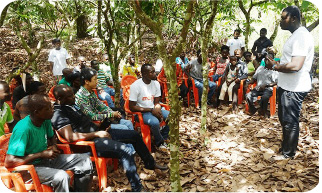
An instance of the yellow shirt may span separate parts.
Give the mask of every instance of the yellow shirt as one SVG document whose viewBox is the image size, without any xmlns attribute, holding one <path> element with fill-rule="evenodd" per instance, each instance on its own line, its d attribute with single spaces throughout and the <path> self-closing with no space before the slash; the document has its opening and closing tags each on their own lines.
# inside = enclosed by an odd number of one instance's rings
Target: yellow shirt
<svg viewBox="0 0 322 193">
<path fill-rule="evenodd" d="M 139 68 L 138 64 L 134 64 L 134 66 L 133 66 L 128 63 L 127 64 L 123 66 L 123 70 L 122 75 L 123 77 L 127 75 L 131 75 L 137 77 L 137 73 L 139 73 L 138 66 Z"/>
</svg>

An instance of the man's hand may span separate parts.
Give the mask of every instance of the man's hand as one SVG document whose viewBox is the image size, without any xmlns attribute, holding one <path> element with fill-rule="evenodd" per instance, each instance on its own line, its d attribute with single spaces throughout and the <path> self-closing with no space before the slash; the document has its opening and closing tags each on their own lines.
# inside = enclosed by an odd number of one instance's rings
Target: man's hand
<svg viewBox="0 0 322 193">
<path fill-rule="evenodd" d="M 121 119 L 122 118 L 122 114 L 118 111 L 115 111 L 113 112 L 114 118 L 118 118 Z"/>
<path fill-rule="evenodd" d="M 106 131 L 97 131 L 96 133 L 95 131 L 95 136 L 99 138 L 111 138 L 110 134 Z"/>
<path fill-rule="evenodd" d="M 236 84 L 240 83 L 240 79 L 238 77 L 235 81 Z"/>
<path fill-rule="evenodd" d="M 155 105 L 155 106 L 152 111 L 152 114 L 156 117 L 157 117 L 160 122 L 163 121 L 163 117 L 161 109 L 161 105 L 159 104 Z"/>
<path fill-rule="evenodd" d="M 267 56 L 266 55 L 265 62 L 265 67 L 271 70 L 273 66 L 273 65 L 277 65 L 278 63 L 278 62 Z"/>
<path fill-rule="evenodd" d="M 260 91 L 264 91 L 264 90 L 266 86 L 264 85 L 260 85 L 262 86 L 257 86 L 256 85 L 255 90 Z"/>
<path fill-rule="evenodd" d="M 42 152 L 41 153 L 41 157 L 49 159 L 53 159 L 57 157 L 60 153 L 60 151 L 54 150 L 56 149 L 51 147 L 53 146 L 50 146 L 50 147 Z"/>
</svg>

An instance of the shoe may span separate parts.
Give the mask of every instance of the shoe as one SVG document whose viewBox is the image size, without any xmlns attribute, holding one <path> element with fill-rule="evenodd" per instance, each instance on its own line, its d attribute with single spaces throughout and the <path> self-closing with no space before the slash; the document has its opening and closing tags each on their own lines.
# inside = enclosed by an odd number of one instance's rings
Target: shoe
<svg viewBox="0 0 322 193">
<path fill-rule="evenodd" d="M 142 186 L 142 188 L 140 192 L 150 192 Z"/>
<path fill-rule="evenodd" d="M 156 163 L 154 166 L 154 169 L 167 170 L 168 168 L 168 166 L 166 165 L 163 166 Z"/>
<path fill-rule="evenodd" d="M 158 148 L 160 151 L 167 152 L 169 149 L 166 143 L 162 143 Z"/>
</svg>

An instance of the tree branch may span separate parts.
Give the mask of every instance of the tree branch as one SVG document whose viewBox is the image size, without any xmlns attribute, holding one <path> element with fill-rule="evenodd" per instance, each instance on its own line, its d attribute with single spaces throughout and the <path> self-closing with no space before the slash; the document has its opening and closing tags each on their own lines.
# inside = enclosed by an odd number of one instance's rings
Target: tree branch
<svg viewBox="0 0 322 193">
<path fill-rule="evenodd" d="M 310 31 L 310 32 L 316 27 L 319 25 L 319 19 L 316 20 L 316 21 L 311 24 L 311 25 L 307 27 L 308 31 Z"/>
</svg>

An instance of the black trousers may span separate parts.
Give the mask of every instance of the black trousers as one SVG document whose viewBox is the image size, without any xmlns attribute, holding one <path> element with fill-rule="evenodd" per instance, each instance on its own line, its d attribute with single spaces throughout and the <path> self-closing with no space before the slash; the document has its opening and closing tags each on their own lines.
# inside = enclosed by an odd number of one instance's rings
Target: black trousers
<svg viewBox="0 0 322 193">
<path fill-rule="evenodd" d="M 247 94 L 246 95 L 246 99 L 249 106 L 249 110 L 252 114 L 253 113 L 257 110 L 256 109 L 254 105 L 254 102 L 257 101 L 257 97 L 260 96 L 261 96 L 261 99 L 259 101 L 260 107 L 263 112 L 265 112 L 267 110 L 269 98 L 272 96 L 272 90 L 266 88 L 262 91 L 253 90 L 251 91 Z"/>
<path fill-rule="evenodd" d="M 295 155 L 298 143 L 299 133 L 299 119 L 302 106 L 302 103 L 308 92 L 296 92 L 288 91 L 278 87 L 277 91 L 278 97 L 278 117 L 283 129 L 282 154 L 286 157 L 292 157 Z"/>
</svg>

